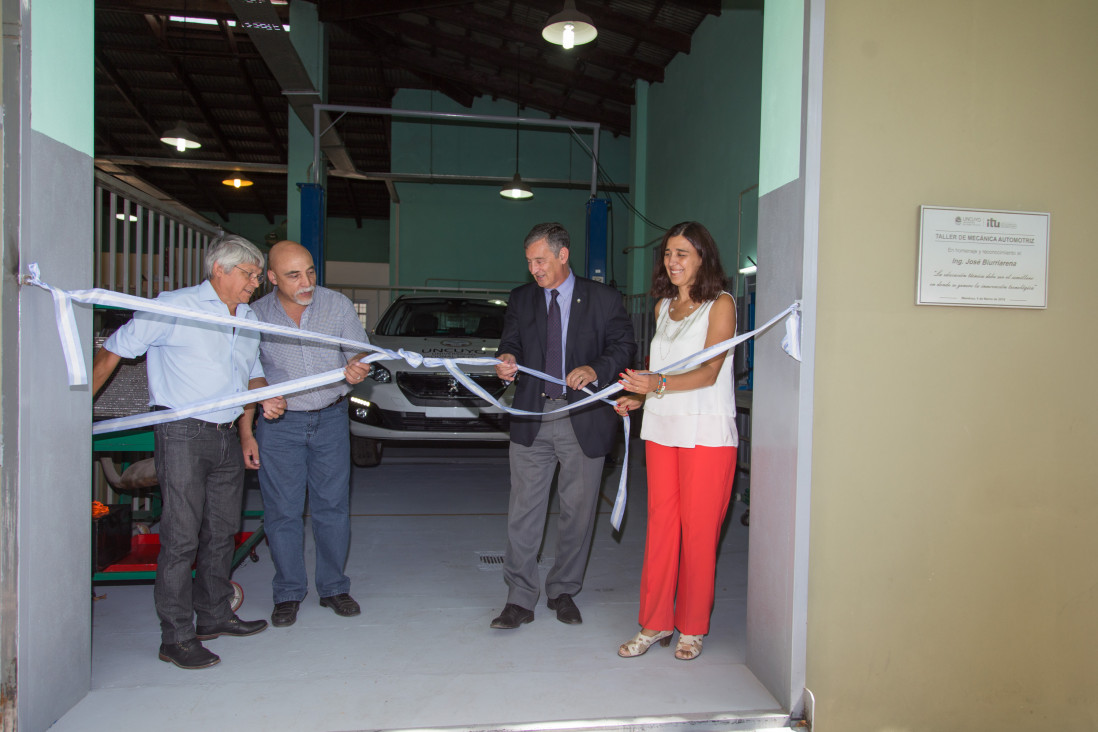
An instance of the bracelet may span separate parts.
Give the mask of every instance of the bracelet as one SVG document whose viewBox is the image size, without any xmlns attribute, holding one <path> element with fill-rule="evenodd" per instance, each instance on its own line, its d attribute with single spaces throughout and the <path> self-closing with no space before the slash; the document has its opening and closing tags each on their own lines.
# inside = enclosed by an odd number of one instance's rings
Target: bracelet
<svg viewBox="0 0 1098 732">
<path fill-rule="evenodd" d="M 662 397 L 666 389 L 667 381 L 666 376 L 659 372 L 659 381 L 657 386 L 653 393 L 657 398 Z"/>
</svg>

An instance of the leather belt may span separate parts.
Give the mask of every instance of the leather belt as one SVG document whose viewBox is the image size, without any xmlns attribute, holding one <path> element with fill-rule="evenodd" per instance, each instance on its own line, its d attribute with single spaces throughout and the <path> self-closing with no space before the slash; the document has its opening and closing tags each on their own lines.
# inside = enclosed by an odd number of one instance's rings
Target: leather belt
<svg viewBox="0 0 1098 732">
<path fill-rule="evenodd" d="M 176 421 L 179 422 L 193 422 L 204 428 L 213 429 L 220 431 L 228 431 L 236 427 L 236 420 L 225 423 L 214 423 L 195 418 L 184 418 Z M 160 405 L 152 405 L 148 411 L 164 411 L 171 408 Z"/>
</svg>

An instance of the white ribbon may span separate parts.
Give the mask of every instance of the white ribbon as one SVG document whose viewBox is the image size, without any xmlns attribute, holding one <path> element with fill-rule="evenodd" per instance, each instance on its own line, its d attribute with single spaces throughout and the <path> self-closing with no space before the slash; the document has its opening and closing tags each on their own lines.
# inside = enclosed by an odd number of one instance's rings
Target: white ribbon
<svg viewBox="0 0 1098 732">
<path fill-rule="evenodd" d="M 471 392 L 491 405 L 513 415 L 538 416 L 563 412 L 599 401 L 614 405 L 609 397 L 623 389 L 617 381 L 596 392 L 583 388 L 589 396 L 548 413 L 525 411 L 502 404 L 460 369 L 458 365 L 494 365 L 500 362 L 494 357 L 455 358 L 425 357 L 421 354 L 403 349 L 394 352 L 369 343 L 230 316 L 194 311 L 154 300 L 101 289 L 66 291 L 43 282 L 36 262 L 28 266 L 29 274 L 20 278 L 21 283 L 47 290 L 53 296 L 58 330 L 71 386 L 87 385 L 88 377 L 72 305 L 72 301 L 156 313 L 187 320 L 214 323 L 336 345 L 346 345 L 371 354 L 361 359 L 365 364 L 381 360 L 403 360 L 413 366 L 442 367 Z M 335 383 L 344 379 L 344 369 L 335 370 L 178 408 L 145 413 L 93 423 L 92 435 L 151 426 Z M 800 361 L 800 304 L 799 300 L 757 329 L 714 345 L 666 367 L 665 372 L 692 368 L 767 330 L 786 316 L 790 316 L 781 346 L 794 358 Z M 611 518 L 612 526 L 619 531 L 626 503 L 629 451 L 630 417 L 624 414 L 625 446 L 624 462 Z M 528 367 L 518 366 L 519 370 L 536 378 L 566 386 L 565 381 Z"/>
</svg>

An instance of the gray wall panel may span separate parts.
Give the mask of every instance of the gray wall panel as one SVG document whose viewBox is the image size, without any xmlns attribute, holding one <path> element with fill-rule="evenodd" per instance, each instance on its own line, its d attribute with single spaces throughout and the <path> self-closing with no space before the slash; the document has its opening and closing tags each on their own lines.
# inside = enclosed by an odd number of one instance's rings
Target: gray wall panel
<svg viewBox="0 0 1098 732">
<path fill-rule="evenodd" d="M 40 288 L 22 287 L 19 297 L 20 321 L 18 418 L 19 584 L 19 729 L 44 730 L 79 700 L 90 688 L 91 502 L 90 388 L 68 386 L 51 296 Z M 44 281 L 69 290 L 91 286 L 92 158 L 33 130 L 24 138 L 20 241 L 20 270 L 25 272 L 28 263 L 39 262 Z M 91 311 L 85 306 L 76 306 L 78 324 L 85 341 L 85 357 L 90 359 Z"/>
</svg>

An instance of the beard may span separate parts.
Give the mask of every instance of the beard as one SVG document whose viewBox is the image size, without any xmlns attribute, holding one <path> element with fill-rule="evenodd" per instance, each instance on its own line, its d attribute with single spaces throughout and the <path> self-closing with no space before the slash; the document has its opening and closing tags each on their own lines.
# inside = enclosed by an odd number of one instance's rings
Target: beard
<svg viewBox="0 0 1098 732">
<path fill-rule="evenodd" d="M 292 298 L 291 298 L 296 304 L 304 306 L 311 304 L 315 287 L 314 285 L 313 287 L 303 288 L 295 292 Z"/>
</svg>

